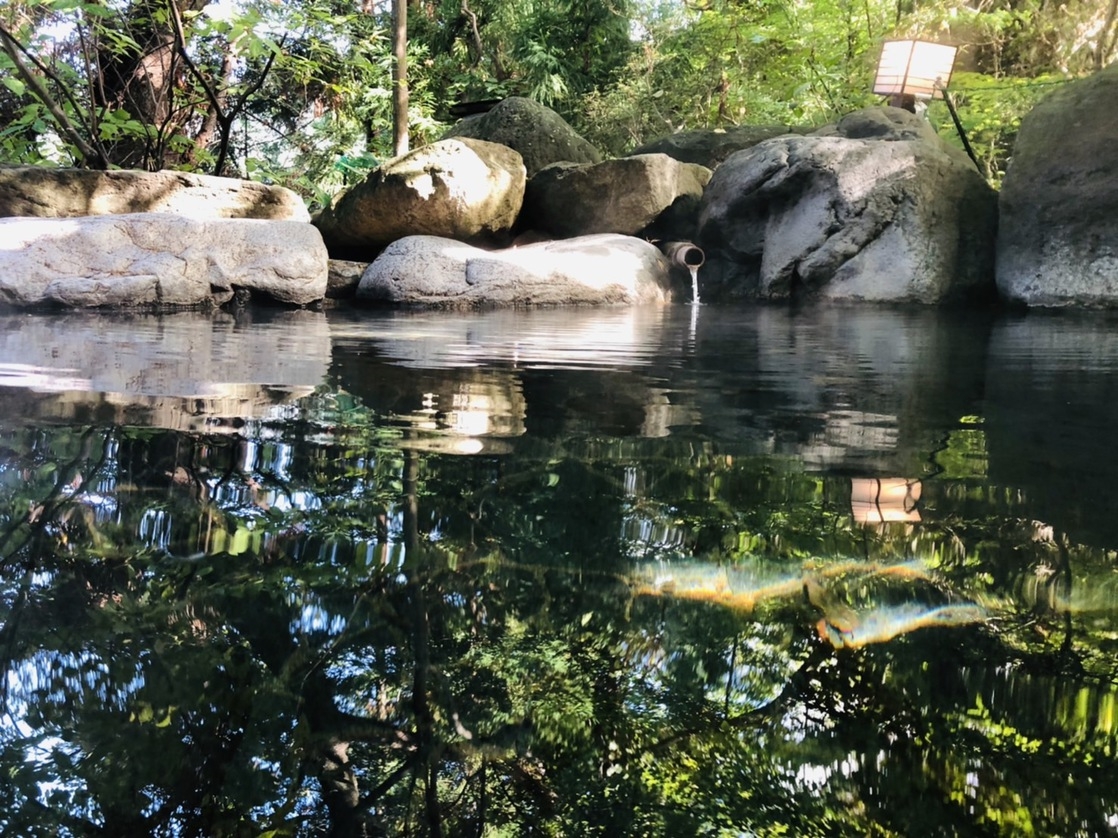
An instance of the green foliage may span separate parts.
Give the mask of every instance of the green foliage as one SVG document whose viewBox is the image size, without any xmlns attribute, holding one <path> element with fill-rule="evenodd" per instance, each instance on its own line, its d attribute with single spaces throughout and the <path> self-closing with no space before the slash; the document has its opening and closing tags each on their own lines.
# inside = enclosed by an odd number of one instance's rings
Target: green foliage
<svg viewBox="0 0 1118 838">
<path fill-rule="evenodd" d="M 444 114 L 455 102 L 482 100 L 514 95 L 531 97 L 572 119 L 577 113 L 579 97 L 591 91 L 604 89 L 616 81 L 634 47 L 629 35 L 634 12 L 629 3 L 603 3 L 598 0 L 567 0 L 545 3 L 529 0 L 465 3 L 448 0 L 433 14 L 412 16 L 411 41 L 425 43 L 429 57 L 423 67 L 415 68 L 439 94 L 433 105 L 435 114 Z"/>
<path fill-rule="evenodd" d="M 636 144 L 676 130 L 737 124 L 819 124 L 870 102 L 868 86 L 873 52 L 893 7 L 882 3 L 865 4 L 856 11 L 848 4 L 789 4 L 777 2 L 717 3 L 695 6 L 663 4 L 644 22 L 644 51 L 635 55 L 619 86 L 603 94 L 590 95 L 586 103 L 586 131 L 612 150 L 619 150 L 617 139 L 604 136 L 611 121 L 624 125 L 628 136 L 621 139 Z M 640 112 L 647 105 L 651 113 Z"/>
<path fill-rule="evenodd" d="M 969 72 L 960 72 L 953 75 L 951 88 L 964 131 L 982 167 L 984 176 L 992 185 L 999 186 L 1004 176 L 1021 121 L 1042 97 L 1066 82 L 1066 78 L 1044 75 L 1033 78 L 995 77 Z M 963 147 L 945 104 L 935 102 L 929 110 L 929 116 L 940 134 L 955 145 Z"/>
<path fill-rule="evenodd" d="M 959 66 L 976 70 L 956 72 L 952 82 L 964 126 L 989 182 L 999 185 L 1022 117 L 1053 84 L 1114 59 L 1114 20 L 1100 33 L 1094 52 L 1086 40 L 1070 35 L 1073 26 L 1104 25 L 1100 11 L 1086 3 L 1062 7 L 1059 15 L 1043 4 L 996 4 L 979 10 L 952 2 L 916 5 L 905 11 L 890 3 L 754 3 L 664 4 L 649 8 L 640 20 L 641 50 L 634 52 L 615 85 L 585 94 L 575 121 L 584 134 L 612 153 L 621 154 L 644 142 L 675 131 L 738 124 L 822 124 L 852 110 L 881 101 L 870 93 L 873 70 L 883 39 L 915 36 L 961 45 Z M 959 143 L 945 105 L 932 103 L 930 116 L 942 135 Z"/>
<path fill-rule="evenodd" d="M 774 0 L 640 3 L 579 0 L 545 3 L 529 0 L 446 0 L 421 4 L 409 15 L 409 122 L 413 147 L 440 137 L 454 103 L 522 94 L 554 108 L 595 144 L 615 155 L 673 131 L 738 124 L 820 124 L 879 100 L 868 91 L 881 41 L 891 37 L 924 37 L 962 45 L 954 84 L 963 123 L 990 183 L 999 184 L 1021 118 L 1051 84 L 1110 63 L 1115 54 L 1115 21 L 1087 0 L 1055 7 L 1037 0 L 969 6 L 956 1 L 903 5 L 876 0 L 800 4 Z M 39 1 L 11 3 L 2 22 L 13 38 L 0 53 L 0 161 L 175 168 L 236 173 L 293 187 L 318 206 L 361 173 L 345 161 L 384 159 L 392 153 L 391 56 L 388 8 L 320 0 L 279 4 L 254 0 L 217 4 L 178 1 L 184 39 L 178 44 L 169 5 L 142 0 L 120 3 Z M 955 133 L 942 105 L 932 103 L 930 115 L 945 137 Z M 30 86 L 20 64 L 42 82 L 41 89 Z M 141 77 L 161 80 L 145 89 L 129 80 Z"/>
</svg>

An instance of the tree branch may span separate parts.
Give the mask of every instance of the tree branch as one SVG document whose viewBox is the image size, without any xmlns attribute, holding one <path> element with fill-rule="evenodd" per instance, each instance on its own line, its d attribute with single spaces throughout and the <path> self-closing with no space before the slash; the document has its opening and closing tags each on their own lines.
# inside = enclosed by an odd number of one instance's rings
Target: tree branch
<svg viewBox="0 0 1118 838">
<path fill-rule="evenodd" d="M 416 755 L 402 761 L 387 778 L 360 798 L 356 808 L 366 810 L 377 804 L 382 797 L 405 776 L 408 771 L 413 768 L 416 762 Z"/>
<path fill-rule="evenodd" d="M 1118 0 L 1110 0 L 1103 24 L 1100 30 L 1095 55 L 1095 69 L 1100 70 L 1105 66 L 1110 55 L 1118 42 L 1118 31 L 1113 31 L 1115 22 L 1118 17 Z"/>
<path fill-rule="evenodd" d="M 211 106 L 211 112 L 218 124 L 221 133 L 217 159 L 214 166 L 214 173 L 220 176 L 227 158 L 232 125 L 238 114 L 246 105 L 249 98 L 262 87 L 270 71 L 276 57 L 286 40 L 286 35 L 280 38 L 276 50 L 271 52 L 258 79 L 239 96 L 232 108 L 227 111 L 219 93 L 200 70 L 187 51 L 183 24 L 178 7 L 174 0 L 167 0 L 175 37 L 176 46 L 191 74 L 201 86 Z"/>
<path fill-rule="evenodd" d="M 64 89 L 65 88 L 55 74 L 33 56 L 18 42 L 7 28 L 0 24 L 0 44 L 15 66 L 17 73 L 28 86 L 34 95 L 48 110 L 62 131 L 78 149 L 82 156 L 85 164 L 97 169 L 108 169 L 110 165 L 107 155 L 98 141 L 88 142 L 39 79 L 25 64 L 20 54 L 25 54 L 44 75 Z"/>
</svg>

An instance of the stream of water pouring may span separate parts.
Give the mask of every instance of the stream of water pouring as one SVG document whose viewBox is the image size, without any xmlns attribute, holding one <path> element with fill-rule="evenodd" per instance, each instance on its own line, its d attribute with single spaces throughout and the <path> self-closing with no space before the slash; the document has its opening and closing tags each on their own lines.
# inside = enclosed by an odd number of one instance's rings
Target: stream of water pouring
<svg viewBox="0 0 1118 838">
<path fill-rule="evenodd" d="M 692 266 L 689 266 L 692 283 L 692 305 L 697 306 L 701 304 L 699 295 L 698 278 L 698 266 Z"/>
</svg>

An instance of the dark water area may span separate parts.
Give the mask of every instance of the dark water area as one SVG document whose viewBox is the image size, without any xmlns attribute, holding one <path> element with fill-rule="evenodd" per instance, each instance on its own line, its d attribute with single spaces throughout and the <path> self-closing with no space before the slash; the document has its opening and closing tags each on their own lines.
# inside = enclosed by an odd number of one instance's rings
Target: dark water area
<svg viewBox="0 0 1118 838">
<path fill-rule="evenodd" d="M 878 308 L 677 308 L 431 313 L 268 311 L 162 316 L 0 315 L 0 835 L 772 836 L 1098 836 L 1118 834 L 1118 461 L 1112 432 L 1118 412 L 1118 319 L 1104 314 L 1002 314 Z"/>
</svg>

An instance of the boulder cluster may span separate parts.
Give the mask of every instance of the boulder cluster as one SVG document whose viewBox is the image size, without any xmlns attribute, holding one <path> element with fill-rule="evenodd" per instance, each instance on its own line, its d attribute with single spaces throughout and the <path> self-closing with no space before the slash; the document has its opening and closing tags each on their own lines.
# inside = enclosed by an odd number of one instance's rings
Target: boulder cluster
<svg viewBox="0 0 1118 838">
<path fill-rule="evenodd" d="M 777 124 L 675 134 L 616 159 L 606 159 L 551 110 L 525 99 L 507 98 L 487 113 L 465 118 L 444 139 L 384 163 L 312 219 L 295 193 L 280 187 L 179 173 L 99 172 L 0 166 L 0 302 L 16 306 L 212 306 L 256 296 L 299 307 L 325 299 L 440 307 L 644 303 L 691 298 L 691 276 L 667 257 L 673 242 L 690 241 L 706 254 L 698 279 L 704 302 L 735 299 L 909 302 L 932 304 L 1002 300 L 1037 306 L 1118 306 L 1118 115 L 1105 105 L 1118 95 L 1117 66 L 1060 87 L 1024 120 L 1001 195 L 989 187 L 967 155 L 939 137 L 924 118 L 893 107 L 868 108 L 815 131 Z"/>
</svg>

